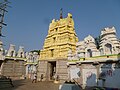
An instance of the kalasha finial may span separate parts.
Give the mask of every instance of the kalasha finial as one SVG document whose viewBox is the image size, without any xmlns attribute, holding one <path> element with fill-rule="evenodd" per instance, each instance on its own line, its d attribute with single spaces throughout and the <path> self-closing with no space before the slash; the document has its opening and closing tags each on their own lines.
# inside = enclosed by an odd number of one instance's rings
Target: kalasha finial
<svg viewBox="0 0 120 90">
<path fill-rule="evenodd" d="M 62 19 L 63 18 L 62 14 L 63 12 L 61 7 L 60 12 L 60 19 Z"/>
</svg>

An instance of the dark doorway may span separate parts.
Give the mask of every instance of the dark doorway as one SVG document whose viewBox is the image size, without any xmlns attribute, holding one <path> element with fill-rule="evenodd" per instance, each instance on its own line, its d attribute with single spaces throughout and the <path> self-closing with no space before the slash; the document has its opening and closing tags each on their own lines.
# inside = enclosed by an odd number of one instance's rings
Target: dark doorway
<svg viewBox="0 0 120 90">
<path fill-rule="evenodd" d="M 90 49 L 87 50 L 88 56 L 88 57 L 92 57 L 92 50 Z"/>
<path fill-rule="evenodd" d="M 4 61 L 0 60 L 0 68 L 1 66 L 3 62 Z"/>
<path fill-rule="evenodd" d="M 49 72 L 48 70 L 49 80 L 54 80 L 54 76 L 56 72 L 56 61 L 50 61 L 49 63 L 48 61 L 49 67 Z"/>
<path fill-rule="evenodd" d="M 54 57 L 54 49 L 51 49 L 51 57 Z"/>
<path fill-rule="evenodd" d="M 0 73 L 1 75 L 2 68 L 1 67 L 3 62 L 4 61 L 0 60 Z"/>
</svg>

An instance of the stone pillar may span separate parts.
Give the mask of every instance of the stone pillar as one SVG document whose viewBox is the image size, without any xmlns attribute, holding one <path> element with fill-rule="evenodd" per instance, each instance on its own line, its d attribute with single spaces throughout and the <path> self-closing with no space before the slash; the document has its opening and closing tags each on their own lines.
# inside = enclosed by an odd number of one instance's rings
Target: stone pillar
<svg viewBox="0 0 120 90">
<path fill-rule="evenodd" d="M 37 78 L 39 82 L 41 79 L 41 75 L 43 75 L 43 81 L 47 80 L 48 76 L 47 78 L 47 71 L 48 73 L 47 66 L 48 65 L 47 62 L 48 64 L 47 60 L 40 60 L 38 64 L 37 74 Z"/>
<path fill-rule="evenodd" d="M 68 76 L 67 80 L 70 81 L 70 77 L 71 79 L 70 74 L 70 65 L 67 65 L 67 68 Z"/>
<path fill-rule="evenodd" d="M 98 87 L 99 74 L 101 73 L 99 72 L 100 64 L 99 63 L 95 66 L 97 70 L 97 76 L 96 74 L 97 83 L 96 81 Z"/>
<path fill-rule="evenodd" d="M 78 63 L 77 66 L 80 70 L 80 77 L 77 82 L 80 84 L 78 85 L 82 85 L 83 84 L 82 73 L 82 64 L 80 63 Z"/>
<path fill-rule="evenodd" d="M 56 63 L 56 72 L 59 78 L 60 82 L 66 81 L 68 78 L 67 65 L 67 59 L 65 60 L 57 60 Z"/>
<path fill-rule="evenodd" d="M 28 77 L 28 69 L 29 65 L 26 65 L 26 77 Z"/>
</svg>

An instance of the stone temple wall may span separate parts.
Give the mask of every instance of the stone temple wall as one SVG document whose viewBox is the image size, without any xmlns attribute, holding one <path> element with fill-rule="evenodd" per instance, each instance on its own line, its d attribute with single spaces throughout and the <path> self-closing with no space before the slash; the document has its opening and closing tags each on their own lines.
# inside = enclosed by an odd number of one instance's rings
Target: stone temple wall
<svg viewBox="0 0 120 90">
<path fill-rule="evenodd" d="M 68 79 L 67 64 L 66 66 L 67 60 L 58 60 L 56 66 L 57 64 L 56 71 L 56 72 L 60 81 L 64 81 Z"/>
<path fill-rule="evenodd" d="M 2 65 L 2 75 L 9 76 L 12 78 L 17 79 L 19 79 L 25 75 L 25 64 L 24 66 L 25 62 L 22 60 L 16 60 L 16 61 L 12 59 L 8 59 L 10 60 L 5 60 Z"/>
</svg>

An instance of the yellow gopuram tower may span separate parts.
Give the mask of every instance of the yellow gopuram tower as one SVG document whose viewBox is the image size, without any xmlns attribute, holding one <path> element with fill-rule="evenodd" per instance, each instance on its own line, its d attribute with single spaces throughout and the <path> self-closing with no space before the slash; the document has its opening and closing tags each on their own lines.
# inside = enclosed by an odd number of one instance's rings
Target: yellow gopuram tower
<svg viewBox="0 0 120 90">
<path fill-rule="evenodd" d="M 40 81 L 41 76 L 45 78 L 42 80 L 52 80 L 55 75 L 58 76 L 59 76 L 59 80 L 66 80 L 68 78 L 67 69 L 67 64 L 66 66 L 67 61 L 68 51 L 71 50 L 73 51 L 71 52 L 75 52 L 76 48 L 76 42 L 78 42 L 78 39 L 75 32 L 74 26 L 74 22 L 71 14 L 69 12 L 67 18 L 64 18 L 60 17 L 60 20 L 57 20 L 53 19 L 49 26 L 48 34 L 44 42 L 44 44 L 43 48 L 40 52 L 40 60 L 39 60 L 37 76 Z"/>
<path fill-rule="evenodd" d="M 48 34 L 44 42 L 43 50 L 41 50 L 40 55 L 40 60 L 58 59 L 67 58 L 68 52 L 70 50 L 72 50 L 72 52 L 75 52 L 76 48 L 76 42 L 78 42 L 78 39 L 75 32 L 74 26 L 74 22 L 72 18 L 72 16 L 69 12 L 67 18 L 62 18 L 59 20 L 57 20 L 53 19 L 49 26 Z"/>
</svg>

